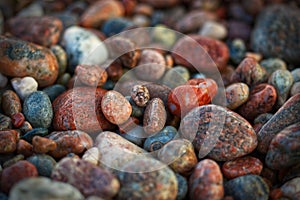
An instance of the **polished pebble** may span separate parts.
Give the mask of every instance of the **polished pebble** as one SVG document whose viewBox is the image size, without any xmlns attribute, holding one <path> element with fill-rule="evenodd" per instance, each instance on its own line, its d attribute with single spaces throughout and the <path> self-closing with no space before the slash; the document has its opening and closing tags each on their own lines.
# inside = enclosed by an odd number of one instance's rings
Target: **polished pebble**
<svg viewBox="0 0 300 200">
<path fill-rule="evenodd" d="M 141 85 L 136 85 L 132 87 L 131 93 L 131 97 L 133 101 L 134 101 L 137 106 L 144 107 L 146 106 L 150 98 L 149 90 L 145 86 Z"/>
<path fill-rule="evenodd" d="M 16 150 L 17 146 L 17 141 L 19 138 L 17 131 L 13 130 L 7 130 L 3 131 L 0 131 L 0 153 L 12 153 Z"/>
<path fill-rule="evenodd" d="M 15 128 L 17 128 L 21 127 L 25 120 L 25 118 L 23 114 L 21 113 L 17 113 L 11 116 L 12 123 Z"/>
<path fill-rule="evenodd" d="M 225 91 L 226 99 L 226 107 L 232 110 L 236 109 L 237 108 L 243 104 L 248 100 L 250 91 L 249 92 L 249 87 L 244 83 L 235 83 L 226 87 Z"/>
<path fill-rule="evenodd" d="M 177 66 L 173 67 L 165 73 L 165 74 L 162 79 L 162 84 L 167 86 L 173 89 L 174 88 L 176 87 L 184 84 L 189 80 L 190 76 L 189 72 L 186 67 L 180 66 Z"/>
<path fill-rule="evenodd" d="M 98 148 L 97 147 L 94 147 L 87 149 L 84 153 L 82 157 L 82 161 L 83 160 L 87 161 L 95 165 L 98 165 L 100 159 L 100 155 L 101 156 Z"/>
<path fill-rule="evenodd" d="M 43 89 L 42 91 L 46 93 L 49 97 L 52 103 L 56 98 L 57 97 L 65 91 L 67 89 L 62 85 L 58 84 L 54 84 L 54 85 L 49 86 Z"/>
<path fill-rule="evenodd" d="M 51 156 L 44 154 L 36 154 L 27 158 L 26 160 L 31 163 L 35 166 L 38 172 L 38 175 L 41 176 L 47 177 L 51 177 L 52 172 L 56 164 L 56 162 Z"/>
<path fill-rule="evenodd" d="M 260 62 L 260 65 L 266 69 L 268 76 L 270 75 L 277 70 L 286 70 L 287 68 L 286 64 L 282 59 L 278 58 L 267 58 L 269 59 L 265 59 Z"/>
<path fill-rule="evenodd" d="M 226 38 L 227 34 L 227 30 L 225 26 L 223 24 L 216 22 L 212 21 L 208 21 L 206 22 L 205 22 L 199 31 L 199 34 L 205 36 L 216 39 L 221 40 L 225 38 Z"/>
<path fill-rule="evenodd" d="M 82 83 L 88 86 L 93 87 L 99 87 L 105 84 L 106 81 L 108 76 L 106 71 L 100 67 L 96 65 L 78 65 L 75 70 L 75 74 L 80 81 Z"/>
<path fill-rule="evenodd" d="M 16 93 L 14 91 L 10 90 L 6 90 L 2 95 L 2 108 L 5 115 L 10 116 L 11 116 L 17 113 L 20 113 L 22 109 L 22 107 L 20 99 Z"/>
<path fill-rule="evenodd" d="M 23 78 L 13 78 L 11 81 L 11 83 L 14 89 L 20 98 L 24 101 L 26 97 L 30 95 L 31 93 L 36 92 L 38 88 L 38 84 L 34 78 L 30 77 L 25 77 Z"/>
<path fill-rule="evenodd" d="M 57 146 L 55 142 L 54 141 L 47 138 L 38 136 L 34 136 L 32 140 L 33 150 L 36 153 L 41 153 L 39 154 L 48 153 L 50 151 L 51 151 L 55 150 Z"/>
</svg>

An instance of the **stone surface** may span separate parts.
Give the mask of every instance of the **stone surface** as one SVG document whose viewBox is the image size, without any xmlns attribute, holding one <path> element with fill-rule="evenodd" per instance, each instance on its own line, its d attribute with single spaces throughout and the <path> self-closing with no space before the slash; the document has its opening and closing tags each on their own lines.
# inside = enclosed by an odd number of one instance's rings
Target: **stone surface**
<svg viewBox="0 0 300 200">
<path fill-rule="evenodd" d="M 26 141 L 31 143 L 34 136 L 44 136 L 48 135 L 49 132 L 47 128 L 33 128 L 32 130 L 28 131 L 23 135 L 21 137 L 21 139 L 27 140 Z"/>
<path fill-rule="evenodd" d="M 268 76 L 270 75 L 277 70 L 286 70 L 287 68 L 286 64 L 282 59 L 278 58 L 267 58 L 269 59 L 265 59 L 260 62 L 260 65 L 266 69 Z"/>
<path fill-rule="evenodd" d="M 192 199 L 198 200 L 202 200 L 211 199 L 220 200 L 224 197 L 223 179 L 221 171 L 218 165 L 215 161 L 209 159 L 205 159 L 205 160 L 200 161 L 196 166 L 192 174 L 189 179 L 189 197 Z"/>
<path fill-rule="evenodd" d="M 85 197 L 92 196 L 97 196 L 101 197 L 105 199 L 109 199 L 115 196 L 120 188 L 120 184 L 117 178 L 110 172 L 104 169 L 94 165 L 89 162 L 80 159 L 72 158 L 64 158 L 58 162 L 52 173 L 51 178 L 54 180 L 68 183 L 72 185 L 78 189 Z"/>
<path fill-rule="evenodd" d="M 236 109 L 247 101 L 249 96 L 249 87 L 244 83 L 235 83 L 226 87 L 225 91 L 226 99 L 226 107 L 232 110 Z"/>
<path fill-rule="evenodd" d="M 27 158 L 26 160 L 31 163 L 36 167 L 39 176 L 51 177 L 51 174 L 56 164 L 56 162 L 51 156 L 44 154 L 36 154 Z"/>
<path fill-rule="evenodd" d="M 227 34 L 227 30 L 225 26 L 223 24 L 216 22 L 212 21 L 208 21 L 206 22 L 205 22 L 199 31 L 199 34 L 205 36 L 215 39 L 221 40 L 225 38 L 226 38 Z"/>
<path fill-rule="evenodd" d="M 52 45 L 50 48 L 51 52 L 52 51 L 56 58 L 58 63 L 58 75 L 60 76 L 66 71 L 67 65 L 67 55 L 64 49 L 59 45 Z"/>
<path fill-rule="evenodd" d="M 0 39 L 0 44 L 1 48 L 0 55 L 0 73 L 8 76 L 15 77 L 21 77 L 30 76 L 34 78 L 38 83 L 40 87 L 44 87 L 53 84 L 57 78 L 58 74 L 58 66 L 57 61 L 53 53 L 49 49 L 30 43 L 21 40 L 15 39 L 10 38 L 2 36 Z"/>
<path fill-rule="evenodd" d="M 97 147 L 93 147 L 85 151 L 82 157 L 82 161 L 83 160 L 87 161 L 95 165 L 98 165 L 100 159 L 100 155 L 101 156 L 98 148 Z"/>
<path fill-rule="evenodd" d="M 20 113 L 22 109 L 22 107 L 20 99 L 16 93 L 14 91 L 10 90 L 6 90 L 2 95 L 2 108 L 5 114 L 11 117 L 13 115 L 17 113 Z"/>
<path fill-rule="evenodd" d="M 189 72 L 185 67 L 181 66 L 174 66 L 176 67 L 172 67 L 170 70 L 166 71 L 166 72 L 162 79 L 162 84 L 167 86 L 173 89 L 174 88 L 176 87 L 184 84 L 189 80 L 190 76 Z"/>
<path fill-rule="evenodd" d="M 11 83 L 14 89 L 20 98 L 24 101 L 26 97 L 30 95 L 31 93 L 36 92 L 38 88 L 38 84 L 34 78 L 30 77 L 25 77 L 23 78 L 13 78 L 11 81 Z"/>
<path fill-rule="evenodd" d="M 106 81 L 108 76 L 106 71 L 100 67 L 96 65 L 78 65 L 75 70 L 75 75 L 76 75 L 80 82 L 88 86 L 95 87 L 99 87 L 105 84 Z"/>
<path fill-rule="evenodd" d="M 48 153 L 50 151 L 54 151 L 57 147 L 56 143 L 54 141 L 47 138 L 38 136 L 34 136 L 32 140 L 33 150 L 36 153 L 41 153 L 39 154 Z"/>
<path fill-rule="evenodd" d="M 217 161 L 225 161 L 234 159 L 248 154 L 256 148 L 257 144 L 257 137 L 255 132 L 250 123 L 236 113 L 216 105 L 203 105 L 205 106 L 196 107 L 181 120 L 180 129 L 182 137 L 192 141 L 199 158 L 202 158 L 207 155 L 211 158 Z"/>
<path fill-rule="evenodd" d="M 4 130 L 12 129 L 12 122 L 11 118 L 7 116 L 0 113 L 0 129 L 1 131 Z"/>
<path fill-rule="evenodd" d="M 282 185 L 280 189 L 282 194 L 282 198 L 292 199 L 295 198 L 295 199 L 299 198 L 299 194 L 300 188 L 299 189 L 300 178 L 298 177 L 296 178 L 295 178 L 287 182 L 283 185 Z"/>
<path fill-rule="evenodd" d="M 17 141 L 19 136 L 18 135 L 17 131 L 13 130 L 6 130 L 4 131 L 0 131 L 0 153 L 11 153 L 15 151 L 17 147 Z"/>
<path fill-rule="evenodd" d="M 228 44 L 230 52 L 230 60 L 233 61 L 234 64 L 238 64 L 244 59 L 246 52 L 246 46 L 243 40 L 238 38 L 233 40 Z"/>
<path fill-rule="evenodd" d="M 43 93 L 44 91 L 49 97 L 52 103 L 54 101 L 56 97 L 57 97 L 65 91 L 67 89 L 62 85 L 58 84 L 54 84 L 54 85 L 49 86 L 43 89 Z"/>
<path fill-rule="evenodd" d="M 21 113 L 17 113 L 11 116 L 12 123 L 15 128 L 19 128 L 24 123 L 25 119 L 24 115 Z"/>
<path fill-rule="evenodd" d="M 50 200 L 48 199 L 57 200 L 67 199 L 78 200 L 83 200 L 85 199 L 81 193 L 74 187 L 69 184 L 51 180 L 51 179 L 43 177 L 35 177 L 37 178 L 32 178 L 21 181 L 14 186 L 11 191 L 9 197 L 10 200 L 28 199 L 33 200 Z"/>
</svg>

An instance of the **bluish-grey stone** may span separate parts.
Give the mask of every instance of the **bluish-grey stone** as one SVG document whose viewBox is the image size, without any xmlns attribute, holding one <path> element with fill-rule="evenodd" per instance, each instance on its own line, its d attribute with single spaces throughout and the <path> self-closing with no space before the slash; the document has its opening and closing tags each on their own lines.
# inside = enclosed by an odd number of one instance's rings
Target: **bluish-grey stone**
<svg viewBox="0 0 300 200">
<path fill-rule="evenodd" d="M 28 158 L 27 157 L 27 162 L 28 161 L 34 165 L 37 169 L 39 176 L 51 177 L 51 175 L 52 171 L 56 164 L 56 162 L 51 156 L 44 154 L 37 154 L 32 156 Z"/>
<path fill-rule="evenodd" d="M 54 99 L 66 90 L 66 89 L 63 85 L 57 84 L 53 85 L 47 87 L 43 89 L 43 93 L 44 91 L 49 97 L 51 101 L 51 102 L 55 100 Z"/>
</svg>

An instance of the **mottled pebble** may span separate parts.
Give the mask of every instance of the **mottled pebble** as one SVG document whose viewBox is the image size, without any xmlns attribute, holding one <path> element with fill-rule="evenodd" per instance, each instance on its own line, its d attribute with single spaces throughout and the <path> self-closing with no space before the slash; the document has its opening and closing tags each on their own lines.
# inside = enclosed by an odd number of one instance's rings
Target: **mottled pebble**
<svg viewBox="0 0 300 200">
<path fill-rule="evenodd" d="M 152 32 L 152 36 L 155 43 L 156 42 L 160 44 L 165 48 L 167 49 L 173 46 L 176 41 L 177 37 L 176 32 L 175 32 L 164 25 L 156 25 L 153 30 Z"/>
<path fill-rule="evenodd" d="M 15 151 L 17 147 L 17 141 L 19 138 L 17 131 L 13 130 L 8 130 L 4 131 L 0 131 L 0 153 L 11 153 Z"/>
<path fill-rule="evenodd" d="M 102 28 L 101 29 L 102 33 L 103 33 L 108 37 L 118 34 L 127 29 L 133 26 L 133 22 L 132 21 L 125 18 L 117 17 L 115 18 L 111 18 L 103 22 Z"/>
<path fill-rule="evenodd" d="M 35 155 L 28 157 L 26 160 L 33 164 L 37 169 L 39 176 L 41 176 L 50 177 L 53 170 L 56 164 L 56 162 L 51 156 L 43 154 L 35 154 Z"/>
<path fill-rule="evenodd" d="M 167 86 L 173 89 L 174 88 L 181 85 L 185 84 L 190 78 L 190 76 L 189 72 L 186 67 L 180 66 L 177 66 L 173 67 L 165 73 L 165 74 L 162 79 L 162 84 Z"/>
<path fill-rule="evenodd" d="M 54 101 L 56 97 L 57 97 L 65 91 L 67 89 L 62 85 L 58 84 L 54 84 L 54 85 L 49 86 L 43 89 L 42 91 L 46 93 L 49 97 L 52 103 Z"/>
<path fill-rule="evenodd" d="M 110 172 L 100 167 L 94 165 L 89 162 L 80 159 L 72 158 L 64 158 L 58 162 L 56 166 L 53 170 L 51 177 L 54 180 L 68 183 L 74 186 L 86 197 L 94 195 L 107 199 L 114 197 L 117 193 L 120 187 L 120 184 L 117 178 Z"/>
<path fill-rule="evenodd" d="M 21 112 L 22 108 L 21 102 L 18 96 L 14 91 L 10 90 L 6 90 L 2 95 L 2 107 L 4 114 L 5 114 L 11 117 L 13 115 Z"/>
<path fill-rule="evenodd" d="M 299 93 L 300 93 L 300 82 L 294 82 L 294 83 L 291 88 L 290 92 L 290 96 L 293 96 Z"/>
<path fill-rule="evenodd" d="M 176 200 L 184 200 L 187 194 L 188 190 L 188 184 L 186 178 L 177 173 L 174 175 L 176 175 L 178 186 L 178 190 Z"/>
<path fill-rule="evenodd" d="M 95 165 L 98 165 L 100 159 L 100 155 L 101 156 L 98 148 L 97 147 L 93 147 L 85 151 L 82 157 L 82 161 L 83 160 L 87 161 Z"/>
<path fill-rule="evenodd" d="M 280 189 L 282 194 L 282 195 L 281 199 L 285 199 L 283 198 L 290 199 L 298 199 L 300 196 L 299 194 L 300 190 L 300 186 L 299 188 L 300 182 L 300 178 L 298 177 L 287 182 L 283 185 L 282 185 Z"/>
<path fill-rule="evenodd" d="M 235 39 L 231 42 L 228 44 L 230 52 L 230 56 L 231 62 L 232 60 L 234 64 L 238 64 L 244 59 L 246 52 L 246 46 L 243 40 L 238 38 L 236 39 Z"/>
<path fill-rule="evenodd" d="M 15 184 L 22 180 L 30 177 L 34 177 L 38 175 L 38 173 L 36 167 L 29 162 L 27 161 L 19 161 L 11 166 L 4 169 L 3 168 L 1 179 L 1 188 L 3 192 L 8 193 Z"/>
<path fill-rule="evenodd" d="M 8 82 L 8 78 L 1 73 L 0 74 L 0 88 L 4 88 L 7 84 Z"/>
<path fill-rule="evenodd" d="M 137 106 L 144 107 L 146 106 L 150 98 L 150 95 L 148 90 L 147 87 L 146 87 L 142 85 L 136 85 L 132 87 L 131 93 L 131 97 Z"/>
<path fill-rule="evenodd" d="M 291 73 L 293 77 L 294 82 L 300 82 L 300 68 L 297 68 L 293 70 L 292 69 Z"/>
<path fill-rule="evenodd" d="M 50 127 L 52 121 L 53 115 L 52 105 L 50 100 L 48 96 L 45 92 L 39 91 L 38 91 L 31 93 L 25 100 L 23 106 L 23 112 L 26 118 L 30 123 L 33 127 L 41 127 L 46 128 Z"/>
<path fill-rule="evenodd" d="M 0 128 L 1 132 L 3 130 L 7 130 L 12 128 L 12 121 L 10 117 L 7 117 L 7 116 L 0 113 Z"/>
<path fill-rule="evenodd" d="M 23 100 L 32 93 L 37 91 L 38 85 L 38 84 L 34 78 L 30 77 L 25 77 L 23 78 L 13 78 L 11 81 L 11 83 L 14 89 L 20 98 Z"/>
<path fill-rule="evenodd" d="M 10 200 L 28 199 L 33 200 L 50 200 L 48 199 L 57 200 L 67 199 L 78 200 L 83 200 L 85 199 L 81 193 L 74 187 L 69 184 L 68 184 L 61 182 L 55 181 L 45 177 L 37 177 L 35 178 L 31 178 L 21 181 L 14 186 L 11 191 L 9 197 Z"/>
<path fill-rule="evenodd" d="M 226 97 L 226 107 L 232 110 L 236 109 L 247 101 L 249 96 L 249 87 L 246 85 L 248 84 L 240 83 L 235 83 L 226 87 L 225 91 Z"/>
<path fill-rule="evenodd" d="M 31 143 L 34 136 L 44 136 L 48 135 L 48 129 L 46 128 L 33 128 L 33 129 L 27 132 L 23 135 L 22 135 L 21 139 L 23 139 Z"/>
<path fill-rule="evenodd" d="M 24 123 L 25 119 L 24 115 L 21 113 L 17 113 L 11 116 L 12 123 L 15 128 L 19 128 Z"/>
<path fill-rule="evenodd" d="M 282 59 L 278 58 L 267 58 L 269 59 L 265 59 L 260 62 L 260 65 L 265 68 L 268 76 L 270 75 L 277 70 L 286 70 L 287 68 L 286 64 Z"/>
<path fill-rule="evenodd" d="M 17 155 L 8 160 L 4 162 L 2 166 L 3 166 L 4 169 L 11 166 L 21 160 L 24 160 L 24 155 L 20 154 Z"/>
<path fill-rule="evenodd" d="M 215 161 L 209 159 L 205 159 L 205 160 L 200 161 L 196 166 L 192 174 L 189 179 L 189 195 L 191 199 L 200 200 L 205 200 L 209 199 L 220 200 L 223 198 L 224 194 L 223 181 L 223 177 L 220 169 L 218 165 Z"/>
<path fill-rule="evenodd" d="M 209 21 L 205 22 L 199 31 L 199 34 L 205 36 L 210 37 L 216 39 L 222 40 L 222 39 L 226 38 L 227 34 L 227 30 L 225 26 L 223 24 L 216 22 L 212 21 Z"/>
<path fill-rule="evenodd" d="M 88 86 L 95 87 L 99 87 L 105 84 L 106 81 L 108 76 L 106 71 L 100 67 L 96 65 L 78 65 L 75 70 L 75 74 L 80 81 L 82 83 Z"/>
<path fill-rule="evenodd" d="M 198 157 L 202 158 L 207 155 L 211 158 L 217 161 L 225 161 L 234 159 L 248 154 L 256 148 L 257 144 L 257 137 L 255 132 L 250 123 L 236 113 L 216 105 L 203 105 L 205 106 L 196 107 L 181 120 L 180 129 L 181 134 L 183 137 L 192 141 L 195 148 L 198 152 Z"/>
<path fill-rule="evenodd" d="M 58 63 L 58 75 L 60 76 L 66 71 L 67 65 L 67 56 L 66 51 L 61 47 L 63 46 L 57 45 L 52 45 L 50 48 L 51 52 L 52 51 L 56 58 Z"/>
<path fill-rule="evenodd" d="M 33 153 L 33 146 L 28 142 L 26 140 L 20 139 L 17 144 L 17 149 L 16 149 L 17 154 L 21 154 L 25 156 L 26 157 L 28 157 L 32 155 Z"/>
<path fill-rule="evenodd" d="M 265 181 L 260 176 L 254 175 L 244 175 L 246 176 L 241 176 L 236 178 L 229 181 L 224 184 L 225 192 L 227 195 L 231 195 L 235 200 L 268 200 L 269 192 L 269 188 Z"/>
<path fill-rule="evenodd" d="M 33 150 L 36 153 L 41 153 L 39 154 L 47 153 L 56 149 L 56 143 L 54 141 L 47 138 L 38 136 L 34 136 L 32 140 Z"/>
</svg>

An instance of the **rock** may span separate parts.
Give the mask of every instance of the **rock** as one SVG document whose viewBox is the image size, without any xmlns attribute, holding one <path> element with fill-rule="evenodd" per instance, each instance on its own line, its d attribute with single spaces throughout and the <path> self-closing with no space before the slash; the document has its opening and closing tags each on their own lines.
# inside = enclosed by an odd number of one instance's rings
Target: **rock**
<svg viewBox="0 0 300 200">
<path fill-rule="evenodd" d="M 154 42 L 156 42 L 161 45 L 166 49 L 170 49 L 174 44 L 176 41 L 177 37 L 176 32 L 175 32 L 167 27 L 168 26 L 162 25 L 156 25 L 153 30 L 152 33 Z"/>
<path fill-rule="evenodd" d="M 106 81 L 108 76 L 106 71 L 100 67 L 96 65 L 78 65 L 75 70 L 75 74 L 81 83 L 91 87 L 99 87 L 104 85 Z"/>
<path fill-rule="evenodd" d="M 49 86 L 43 89 L 43 93 L 44 91 L 49 97 L 52 103 L 56 98 L 57 97 L 65 91 L 67 89 L 62 85 L 58 84 L 54 84 L 54 85 Z"/>
<path fill-rule="evenodd" d="M 51 156 L 43 154 L 36 154 L 27 158 L 26 160 L 31 163 L 35 166 L 38 172 L 39 176 L 51 177 L 51 174 L 56 164 L 56 162 Z"/>
<path fill-rule="evenodd" d="M 20 131 L 24 134 L 32 130 L 33 129 L 31 125 L 28 121 L 24 121 L 22 125 L 21 126 L 20 128 L 19 126 Z"/>
<path fill-rule="evenodd" d="M 19 137 L 17 131 L 13 130 L 8 130 L 4 131 L 0 131 L 0 152 L 1 154 L 6 153 L 12 153 L 16 150 L 17 146 L 17 141 Z"/>
<path fill-rule="evenodd" d="M 151 98 L 157 98 L 161 99 L 164 103 L 165 107 L 166 105 L 167 107 L 168 97 L 172 89 L 167 86 L 155 83 L 144 83 L 144 86 L 147 87 L 148 90 Z"/>
<path fill-rule="evenodd" d="M 48 135 L 48 129 L 46 128 L 33 128 L 33 129 L 27 132 L 23 135 L 22 135 L 21 139 L 27 140 L 26 141 L 31 143 L 33 138 L 33 137 L 37 136 L 41 136 L 42 137 Z"/>
<path fill-rule="evenodd" d="M 9 20 L 8 23 L 9 29 L 12 34 L 17 37 L 23 40 L 30 42 L 36 43 L 36 44 L 48 47 L 55 44 L 59 41 L 61 32 L 62 32 L 63 26 L 61 20 L 55 17 L 51 16 L 36 16 L 26 17 L 22 16 L 24 17 L 15 17 Z"/>
<path fill-rule="evenodd" d="M 36 91 L 38 92 L 34 92 L 27 97 L 24 102 L 23 107 L 23 112 L 26 118 L 30 123 L 33 127 L 39 127 L 46 128 L 50 127 L 52 121 L 53 115 L 52 105 L 50 100 L 47 94 L 41 91 Z"/>
<path fill-rule="evenodd" d="M 241 176 L 236 178 L 229 181 L 224 184 L 225 192 L 227 195 L 231 195 L 235 200 L 268 200 L 269 192 L 269 187 L 261 177 L 256 175 L 244 175 L 246 176 Z"/>
<path fill-rule="evenodd" d="M 300 93 L 300 82 L 295 82 L 291 88 L 290 92 L 290 96 L 293 96 L 299 93 Z"/>
<path fill-rule="evenodd" d="M 182 176 L 177 173 L 174 175 L 176 175 L 178 186 L 178 191 L 177 195 L 176 200 L 184 200 L 188 191 L 188 184 L 186 178 Z"/>
<path fill-rule="evenodd" d="M 0 88 L 4 88 L 7 84 L 8 82 L 8 78 L 1 73 L 0 74 Z"/>
<path fill-rule="evenodd" d="M 15 184 L 24 179 L 37 176 L 38 174 L 36 167 L 29 162 L 27 161 L 20 161 L 8 167 L 4 169 L 3 168 L 1 179 L 1 188 L 3 192 L 8 193 Z"/>
<path fill-rule="evenodd" d="M 49 49 L 30 43 L 20 40 L 1 36 L 0 39 L 0 45 L 4 47 L 0 50 L 0 73 L 7 76 L 16 77 L 21 77 L 30 76 L 34 78 L 38 83 L 39 87 L 44 87 L 53 84 L 57 78 L 58 72 L 58 65 L 55 57 L 53 53 Z"/>
<path fill-rule="evenodd" d="M 65 156 L 70 153 L 78 154 L 82 153 L 87 149 L 91 148 L 93 145 L 93 141 L 91 137 L 86 133 L 82 131 L 78 130 L 73 130 L 75 131 L 61 131 L 53 132 L 46 137 L 52 140 L 56 143 L 56 149 L 54 150 L 49 152 L 49 156 L 50 155 L 55 158 L 61 158 Z"/>
<path fill-rule="evenodd" d="M 282 59 L 278 58 L 267 58 L 269 59 L 265 59 L 260 62 L 260 65 L 266 69 L 267 73 L 268 77 L 269 76 L 274 72 L 277 70 L 286 70 L 287 68 L 286 64 Z"/>
<path fill-rule="evenodd" d="M 10 90 L 6 90 L 2 95 L 2 108 L 5 114 L 11 117 L 12 116 L 17 113 L 20 113 L 22 109 L 21 101 L 20 100 L 18 96 L 14 91 Z"/>
<path fill-rule="evenodd" d="M 282 198 L 292 199 L 294 198 L 298 198 L 299 196 L 299 188 L 300 178 L 298 177 L 296 178 L 295 178 L 287 182 L 283 185 L 282 185 L 280 189 L 282 194 Z"/>
<path fill-rule="evenodd" d="M 246 52 L 246 46 L 243 40 L 236 38 L 238 39 L 233 39 L 232 42 L 229 43 L 230 56 L 231 62 L 232 60 L 234 64 L 238 64 L 244 59 Z"/>
<path fill-rule="evenodd" d="M 174 88 L 184 84 L 190 79 L 190 75 L 188 70 L 184 67 L 180 66 L 175 66 L 166 72 L 162 79 L 162 84 L 167 86 L 173 89 Z"/>
<path fill-rule="evenodd" d="M 300 58 L 295 52 L 300 52 L 298 37 L 299 39 L 300 30 L 298 25 L 300 22 L 299 8 L 278 4 L 268 6 L 263 10 L 258 18 L 257 18 L 255 27 L 252 33 L 251 44 L 252 48 L 257 52 L 261 53 L 267 58 L 271 57 L 275 57 L 282 58 L 283 60 L 295 65 L 300 63 Z M 273 34 L 269 34 L 271 30 Z"/>
<path fill-rule="evenodd" d="M 98 165 L 99 163 L 100 158 L 101 156 L 98 148 L 97 147 L 93 147 L 89 149 L 85 151 L 85 152 L 82 157 L 82 161 L 83 160 L 87 161 L 95 165 Z"/>
<path fill-rule="evenodd" d="M 131 98 L 137 106 L 141 107 L 145 107 L 147 104 L 150 98 L 150 95 L 148 90 L 147 87 L 146 87 L 142 85 L 136 85 L 132 87 L 131 94 Z"/>
<path fill-rule="evenodd" d="M 12 129 L 12 122 L 11 118 L 4 115 L 0 113 L 0 131 L 5 130 Z"/>
<path fill-rule="evenodd" d="M 36 153 L 41 153 L 39 154 L 48 153 L 50 151 L 54 151 L 57 147 L 56 143 L 54 141 L 47 138 L 38 136 L 34 136 L 32 140 L 33 150 Z"/>
<path fill-rule="evenodd" d="M 17 113 L 11 116 L 12 123 L 15 128 L 17 128 L 21 127 L 25 120 L 25 118 L 23 114 L 21 113 Z"/>
<path fill-rule="evenodd" d="M 31 93 L 36 92 L 38 88 L 38 84 L 34 78 L 30 77 L 25 77 L 23 78 L 13 78 L 11 81 L 11 83 L 14 89 L 20 98 L 24 101 L 26 97 L 30 95 Z"/>
<path fill-rule="evenodd" d="M 240 82 L 241 83 L 235 83 L 230 85 L 225 89 L 226 99 L 226 107 L 232 110 L 236 109 L 247 101 L 249 96 L 249 89 L 248 85 L 245 84 Z"/>
<path fill-rule="evenodd" d="M 9 167 L 22 160 L 24 160 L 24 156 L 22 154 L 18 154 L 20 155 L 17 155 L 4 162 L 2 166 L 4 167 L 2 168 L 5 168 Z"/>
<path fill-rule="evenodd" d="M 103 169 L 90 163 L 90 162 L 79 159 L 69 158 L 65 158 L 60 160 L 54 169 L 51 176 L 53 180 L 69 183 L 78 189 L 85 197 L 92 196 L 92 195 L 101 197 L 105 199 L 109 199 L 113 197 L 118 193 L 120 186 L 118 179 L 110 172 Z"/>
<path fill-rule="evenodd" d="M 236 113 L 216 105 L 203 105 L 195 108 L 186 115 L 181 121 L 180 128 L 181 136 L 193 142 L 194 148 L 199 151 L 198 156 L 200 159 L 207 155 L 207 156 L 217 161 L 225 161 L 234 159 L 248 154 L 256 148 L 257 144 L 257 139 L 256 134 L 250 123 Z"/>
<path fill-rule="evenodd" d="M 133 23 L 132 21 L 125 18 L 117 17 L 115 18 L 111 18 L 103 22 L 103 24 L 101 30 L 107 37 L 111 37 L 112 36 L 120 33 L 125 30 L 128 30 L 128 28 L 133 27 Z"/>
<path fill-rule="evenodd" d="M 73 73 L 77 65 L 82 64 L 95 65 L 99 65 L 103 63 L 108 57 L 108 53 L 104 43 L 102 43 L 100 39 L 94 34 L 86 29 L 76 26 L 71 26 L 65 30 L 63 37 L 62 42 L 66 51 L 68 58 L 69 71 Z"/>
<path fill-rule="evenodd" d="M 54 181 L 48 178 L 42 177 L 35 177 L 37 178 L 32 178 L 21 181 L 13 187 L 11 191 L 9 196 L 10 200 L 28 199 L 35 200 L 46 200 L 50 199 L 55 200 L 68 199 L 79 200 L 83 200 L 85 199 L 79 191 L 74 187 L 69 184 L 64 183 L 62 182 Z"/>
<path fill-rule="evenodd" d="M 33 146 L 28 142 L 26 140 L 20 139 L 17 144 L 17 154 L 21 154 L 25 156 L 26 157 L 28 157 L 32 155 L 33 153 Z"/>
<path fill-rule="evenodd" d="M 199 31 L 199 34 L 205 36 L 215 39 L 221 40 L 225 38 L 226 38 L 227 34 L 227 30 L 225 26 L 223 24 L 216 22 L 212 21 L 208 21 L 206 22 L 205 22 Z"/>
<path fill-rule="evenodd" d="M 196 166 L 192 174 L 189 179 L 189 195 L 191 199 L 201 200 L 210 199 L 220 200 L 224 197 L 223 179 L 221 171 L 217 163 L 212 160 L 208 159 L 207 159 L 200 161 Z"/>
<path fill-rule="evenodd" d="M 300 80 L 300 69 L 298 68 L 297 68 L 293 70 L 292 69 L 291 73 L 293 77 L 294 82 L 299 82 Z"/>
<path fill-rule="evenodd" d="M 58 63 L 58 75 L 60 76 L 66 71 L 67 65 L 67 55 L 64 49 L 59 45 L 52 45 L 50 48 L 51 52 L 52 51 L 56 58 Z"/>
</svg>

